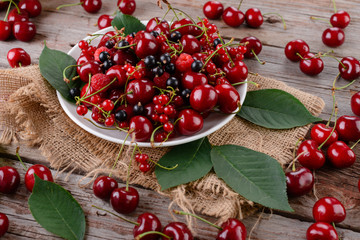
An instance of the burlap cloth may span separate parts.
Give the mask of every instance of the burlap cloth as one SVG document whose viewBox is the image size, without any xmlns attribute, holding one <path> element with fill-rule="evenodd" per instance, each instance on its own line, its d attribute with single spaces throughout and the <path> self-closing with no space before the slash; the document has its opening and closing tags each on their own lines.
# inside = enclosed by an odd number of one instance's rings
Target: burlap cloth
<svg viewBox="0 0 360 240">
<path fill-rule="evenodd" d="M 8 144 L 21 140 L 31 146 L 38 146 L 53 168 L 65 170 L 80 170 L 94 177 L 100 174 L 109 172 L 121 145 L 98 138 L 88 133 L 79 127 L 65 114 L 59 103 L 54 90 L 42 77 L 37 65 L 22 68 L 0 70 L 0 125 L 3 133 L 0 139 L 0 144 Z M 252 202 L 247 200 L 233 191 L 213 173 L 209 173 L 208 175 L 197 181 L 171 189 L 161 193 L 170 197 L 174 202 L 184 209 L 191 210 L 219 218 L 219 222 L 230 217 L 237 217 L 242 218 L 257 209 Z M 284 165 L 292 160 L 292 151 L 297 140 L 305 135 L 309 129 L 309 125 L 288 130 L 269 130 L 255 125 L 239 118 L 235 117 L 232 121 L 221 129 L 209 136 L 212 145 L 235 144 L 268 154 Z M 253 81 L 261 85 L 261 88 L 275 88 L 284 90 L 292 94 L 302 102 L 312 114 L 316 116 L 320 114 L 324 106 L 323 99 L 290 87 L 279 81 L 259 76 L 249 76 L 249 80 Z M 154 173 L 153 169 L 146 174 L 141 173 L 136 167 L 131 171 L 130 183 L 137 184 L 161 192 Z M 112 174 L 120 179 L 125 180 L 129 158 L 124 153 Z M 141 150 L 155 160 L 159 159 L 169 148 L 145 148 Z M 250 85 L 248 90 L 255 90 L 254 86 Z"/>
</svg>

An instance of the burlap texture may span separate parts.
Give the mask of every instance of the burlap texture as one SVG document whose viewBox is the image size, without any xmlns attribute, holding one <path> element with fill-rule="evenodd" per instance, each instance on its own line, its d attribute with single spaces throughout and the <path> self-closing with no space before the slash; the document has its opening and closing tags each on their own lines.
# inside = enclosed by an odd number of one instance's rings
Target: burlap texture
<svg viewBox="0 0 360 240">
<path fill-rule="evenodd" d="M 69 119 L 59 104 L 54 90 L 42 77 L 37 65 L 23 68 L 0 70 L 0 123 L 3 133 L 0 139 L 0 143 L 5 144 L 20 140 L 31 146 L 38 146 L 53 168 L 58 169 L 73 170 L 78 169 L 93 177 L 103 173 L 109 173 L 121 146 L 96 137 L 88 133 L 79 127 Z M 162 193 L 174 200 L 181 208 L 212 216 L 218 217 L 219 221 L 231 217 L 237 217 L 241 218 L 256 210 L 256 206 L 233 191 L 213 173 L 209 173 L 207 176 L 195 182 L 177 187 Z M 293 149 L 296 141 L 307 133 L 309 126 L 300 127 L 288 130 L 271 130 L 260 127 L 236 117 L 232 121 L 221 129 L 209 136 L 212 145 L 235 144 L 268 154 L 278 160 L 280 164 L 284 165 L 291 161 Z M 259 76 L 250 75 L 248 80 L 256 82 L 263 88 L 276 88 L 289 92 L 301 101 L 313 115 L 318 116 L 324 107 L 323 99 L 295 89 L 279 81 Z M 137 184 L 160 192 L 160 187 L 154 174 L 153 169 L 146 174 L 139 172 L 136 167 L 131 170 L 130 183 Z M 113 175 L 125 181 L 129 159 L 128 155 L 129 149 L 127 146 L 113 174 Z M 170 148 L 143 148 L 143 152 L 148 154 L 153 160 L 158 160 Z M 257 87 L 250 85 L 248 90 L 253 90 Z"/>
</svg>

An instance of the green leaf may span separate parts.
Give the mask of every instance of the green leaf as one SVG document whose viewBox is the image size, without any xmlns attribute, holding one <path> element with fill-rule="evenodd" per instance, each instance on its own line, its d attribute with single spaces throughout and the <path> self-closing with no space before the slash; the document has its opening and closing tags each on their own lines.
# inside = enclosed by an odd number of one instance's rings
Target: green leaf
<svg viewBox="0 0 360 240">
<path fill-rule="evenodd" d="M 275 129 L 287 129 L 300 126 L 303 126 L 313 122 L 321 121 L 322 119 L 313 116 L 297 98 L 287 92 L 277 89 L 263 89 L 265 90 L 260 90 L 248 92 L 240 112 L 237 115 L 255 124 L 266 128 Z"/>
<path fill-rule="evenodd" d="M 118 12 L 116 16 L 111 23 L 114 28 L 116 27 L 119 30 L 125 27 L 124 33 L 127 35 L 133 33 L 133 32 L 137 32 L 141 30 L 145 30 L 147 28 L 146 27 L 140 20 L 133 16 L 129 15 L 123 14 L 120 12 Z"/>
<path fill-rule="evenodd" d="M 166 170 L 157 166 L 155 172 L 158 182 L 163 190 L 193 181 L 197 180 L 207 174 L 211 170 L 212 166 L 210 157 L 211 145 L 207 138 L 203 138 L 196 141 L 174 147 L 160 159 L 158 163 L 164 166 L 174 166 L 178 163 L 178 167 L 173 170 Z"/>
<path fill-rule="evenodd" d="M 268 155 L 248 149 L 244 147 L 232 145 L 214 146 L 211 152 L 211 159 L 213 163 L 215 171 L 218 177 L 222 179 L 235 191 L 247 199 L 258 203 L 264 206 L 276 209 L 288 211 L 292 211 L 292 210 L 288 202 L 286 190 L 286 179 L 283 170 L 278 162 Z"/>
<path fill-rule="evenodd" d="M 84 212 L 78 202 L 72 197 L 70 193 L 60 186 L 52 182 L 42 180 L 37 176 L 35 174 L 35 182 L 33 191 L 28 201 L 30 210 L 36 221 L 47 230 L 63 238 L 73 240 L 84 239 L 86 224 Z"/>
<path fill-rule="evenodd" d="M 82 81 L 72 81 L 68 84 L 64 81 L 63 76 L 63 72 L 65 68 L 71 65 L 76 65 L 76 60 L 72 57 L 61 51 L 49 49 L 46 44 L 41 54 L 39 59 L 39 63 L 40 71 L 42 75 L 50 84 L 53 87 L 58 91 L 59 91 L 64 98 L 72 102 L 76 101 L 70 96 L 69 92 L 70 88 L 79 87 Z M 72 67 L 66 70 L 66 75 L 68 79 L 72 79 L 76 74 L 76 67 Z"/>
</svg>

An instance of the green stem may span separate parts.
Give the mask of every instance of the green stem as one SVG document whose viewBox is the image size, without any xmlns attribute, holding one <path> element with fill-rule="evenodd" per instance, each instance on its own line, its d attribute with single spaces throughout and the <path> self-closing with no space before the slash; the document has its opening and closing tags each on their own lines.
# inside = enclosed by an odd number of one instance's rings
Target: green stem
<svg viewBox="0 0 360 240">
<path fill-rule="evenodd" d="M 337 108 L 335 108 L 335 112 L 334 117 L 335 117 L 334 128 L 333 126 L 332 130 L 329 135 L 324 141 L 318 148 L 318 150 L 322 150 L 321 149 L 326 143 L 330 138 L 335 130 L 335 128 L 337 120 Z M 335 98 L 335 94 L 333 94 L 334 100 Z"/>
<path fill-rule="evenodd" d="M 125 144 L 126 141 L 130 134 L 130 131 L 128 131 L 128 132 L 120 149 L 116 159 L 112 167 L 112 170 L 114 170 L 116 166 L 122 152 L 124 148 Z M 111 177 L 112 173 L 111 174 L 110 172 L 109 177 Z"/>
<path fill-rule="evenodd" d="M 17 147 L 16 150 L 16 155 L 19 160 L 21 163 L 25 170 L 26 172 L 27 170 L 27 168 L 21 158 L 19 154 L 19 151 L 20 147 Z"/>
<path fill-rule="evenodd" d="M 196 218 L 220 230 L 221 230 L 223 229 L 219 226 L 210 222 L 207 220 L 203 218 L 191 213 L 187 213 L 182 211 L 173 210 L 174 213 L 180 215 L 188 215 Z"/>
<path fill-rule="evenodd" d="M 324 18 L 317 17 L 311 16 L 310 15 L 310 19 L 315 20 L 317 20 L 325 22 L 329 24 L 331 28 L 332 27 L 333 27 L 331 23 L 328 19 Z"/>
<path fill-rule="evenodd" d="M 126 187 L 126 191 L 130 190 L 129 189 L 129 185 L 130 171 L 133 159 L 134 159 L 135 152 L 136 150 L 136 146 L 138 145 L 135 145 L 135 146 L 132 153 L 128 168 L 127 174 Z"/>
<path fill-rule="evenodd" d="M 335 0 L 332 0 L 333 4 L 334 11 L 336 14 L 337 10 Z"/>
<path fill-rule="evenodd" d="M 336 104 L 335 95 L 335 91 L 333 91 L 332 94 L 333 101 L 332 112 L 330 117 L 326 125 L 328 127 L 329 127 L 331 120 L 335 113 Z"/>
<path fill-rule="evenodd" d="M 56 10 L 58 10 L 64 7 L 68 7 L 73 6 L 82 5 L 83 3 L 84 2 L 79 2 L 79 3 L 65 4 L 61 5 L 56 8 Z"/>
<path fill-rule="evenodd" d="M 220 49 L 225 48 L 234 41 L 234 38 L 233 38 L 231 39 L 230 40 L 230 41 L 222 46 L 222 47 L 215 50 L 212 54 L 207 57 L 204 64 L 202 69 L 204 69 L 207 64 L 212 58 Z"/>
<path fill-rule="evenodd" d="M 360 142 L 360 138 L 356 143 L 351 146 L 350 149 L 352 149 Z"/>
<path fill-rule="evenodd" d="M 258 62 L 262 65 L 263 65 L 267 62 L 264 61 L 261 61 L 253 49 L 251 49 L 251 51 Z"/>
<path fill-rule="evenodd" d="M 8 15 L 10 11 L 12 3 L 13 3 L 13 0 L 10 0 L 9 3 L 6 14 L 4 18 L 4 21 L 7 21 Z"/>
<path fill-rule="evenodd" d="M 298 139 L 295 145 L 293 153 L 293 158 L 295 161 L 296 158 L 296 153 L 297 147 L 299 144 L 303 139 L 301 138 L 299 139 Z M 295 171 L 296 170 L 295 166 L 295 162 L 294 160 L 292 166 L 292 171 Z"/>
<path fill-rule="evenodd" d="M 271 13 L 267 13 L 263 14 L 263 16 L 268 15 L 275 15 L 279 17 L 280 17 L 280 18 L 283 23 L 284 30 L 286 30 L 286 23 L 283 17 L 279 13 L 273 12 L 269 12 Z"/>
<path fill-rule="evenodd" d="M 233 66 L 235 65 L 227 49 L 228 48 L 224 48 L 225 52 L 227 55 L 230 61 Z M 219 32 L 218 34 L 217 34 L 222 44 L 223 46 L 224 44 L 224 42 Z"/>
<path fill-rule="evenodd" d="M 177 8 L 173 8 L 173 9 L 182 13 L 186 16 L 194 23 L 195 23 L 194 19 L 192 17 L 182 10 Z"/>
<path fill-rule="evenodd" d="M 148 231 L 146 232 L 145 232 L 135 237 L 135 240 L 139 240 L 144 237 L 151 234 L 157 234 L 168 239 L 172 239 L 171 237 L 161 232 L 155 231 Z"/>
<path fill-rule="evenodd" d="M 335 90 L 339 90 L 344 89 L 348 87 L 357 81 L 355 80 L 357 79 L 354 80 L 348 84 L 344 86 L 335 88 Z"/>
<path fill-rule="evenodd" d="M 243 0 L 241 0 L 237 8 L 239 10 L 242 4 Z"/>
<path fill-rule="evenodd" d="M 104 211 L 108 213 L 121 219 L 122 220 L 135 225 L 137 226 L 141 225 L 137 222 L 135 222 L 128 219 L 122 217 L 107 210 L 101 208 L 94 205 L 91 206 L 93 207 L 100 210 Z"/>
<path fill-rule="evenodd" d="M 70 81 L 66 76 L 66 72 L 69 68 L 74 67 L 80 66 L 78 65 L 71 65 L 67 66 L 65 69 L 64 67 L 63 74 L 63 78 L 66 83 L 68 83 Z"/>
<path fill-rule="evenodd" d="M 234 86 L 243 85 L 241 84 L 249 83 L 259 88 L 260 86 L 260 85 L 252 81 L 242 81 L 244 82 L 240 82 L 232 84 L 230 85 Z"/>
</svg>

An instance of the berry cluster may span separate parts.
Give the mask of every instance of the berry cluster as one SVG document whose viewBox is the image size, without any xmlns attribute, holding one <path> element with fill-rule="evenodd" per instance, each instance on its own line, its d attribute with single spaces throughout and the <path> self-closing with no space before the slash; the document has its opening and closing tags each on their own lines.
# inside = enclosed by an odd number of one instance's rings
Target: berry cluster
<svg viewBox="0 0 360 240">
<path fill-rule="evenodd" d="M 0 40 L 3 41 L 8 40 L 12 36 L 21 41 L 28 42 L 32 40 L 36 34 L 36 27 L 34 23 L 29 20 L 29 18 L 37 17 L 41 12 L 42 8 L 41 3 L 37 0 L 21 0 L 17 5 L 13 0 L 5 2 L 0 2 L 0 10 L 4 9 L 5 6 L 7 6 L 7 12 L 4 20 L 0 20 Z M 16 6 L 12 9 L 10 8 L 12 5 Z"/>
</svg>

